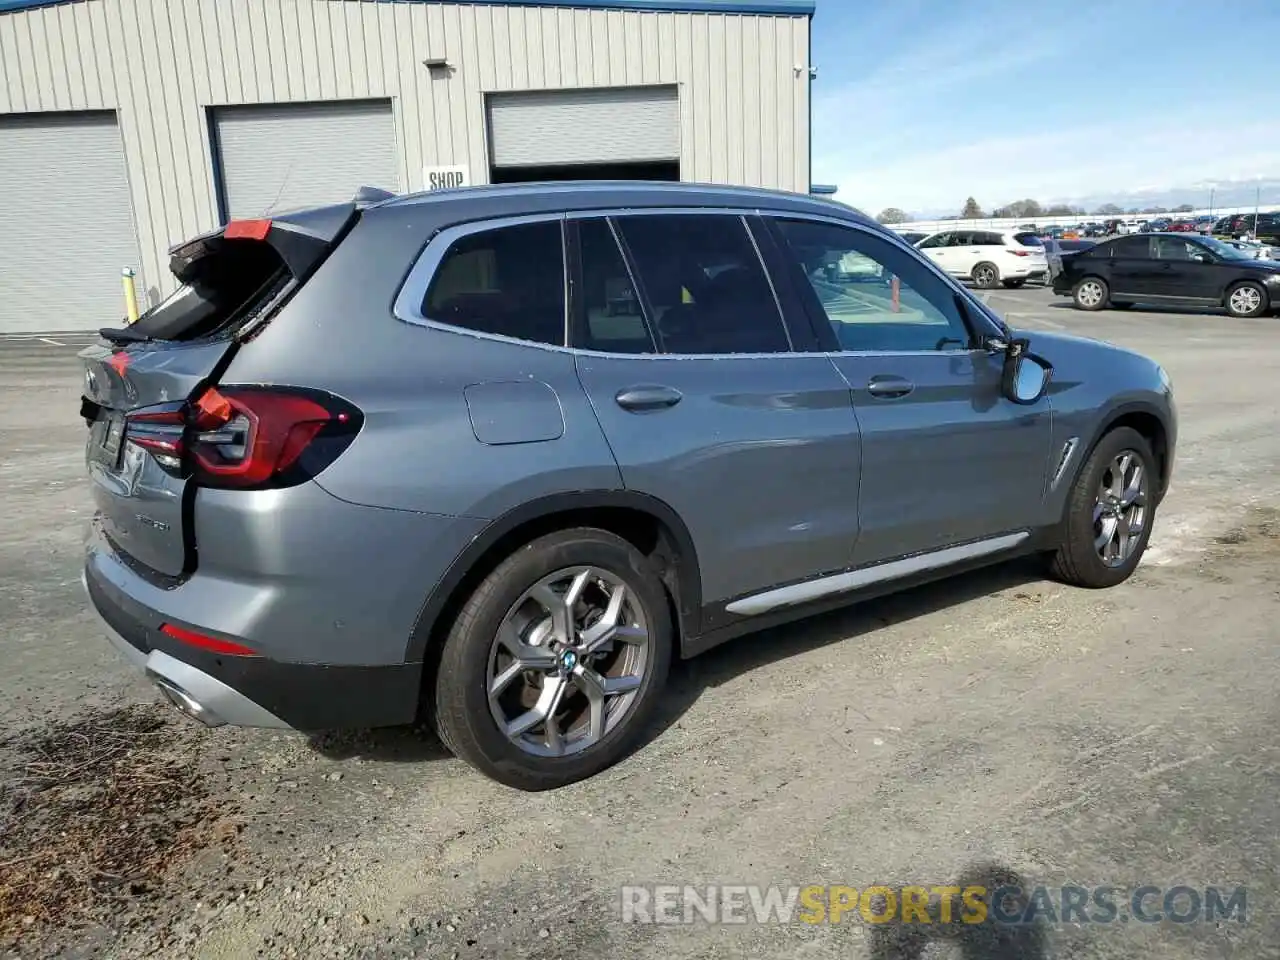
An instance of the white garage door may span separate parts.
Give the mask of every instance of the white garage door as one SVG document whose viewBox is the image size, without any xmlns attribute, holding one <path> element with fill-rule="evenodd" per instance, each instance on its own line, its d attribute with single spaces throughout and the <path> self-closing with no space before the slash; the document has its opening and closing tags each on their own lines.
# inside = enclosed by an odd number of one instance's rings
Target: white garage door
<svg viewBox="0 0 1280 960">
<path fill-rule="evenodd" d="M 225 212 L 231 218 L 254 218 L 269 213 L 350 200 L 361 186 L 373 186 L 396 191 L 400 190 L 392 109 L 389 100 L 334 103 L 253 105 L 217 108 L 214 112 Z"/>
<path fill-rule="evenodd" d="M 569 164 L 679 160 L 679 123 L 677 87 L 668 86 L 601 89 L 583 89 L 492 94 L 487 97 L 491 158 L 495 167 L 532 167 Z"/>
<path fill-rule="evenodd" d="M 119 324 L 125 311 L 120 276 L 123 267 L 141 268 L 120 134 L 112 112 L 0 115 L 0 333 L 18 333 L 90 330 Z M 139 277 L 138 289 L 146 289 Z"/>
</svg>

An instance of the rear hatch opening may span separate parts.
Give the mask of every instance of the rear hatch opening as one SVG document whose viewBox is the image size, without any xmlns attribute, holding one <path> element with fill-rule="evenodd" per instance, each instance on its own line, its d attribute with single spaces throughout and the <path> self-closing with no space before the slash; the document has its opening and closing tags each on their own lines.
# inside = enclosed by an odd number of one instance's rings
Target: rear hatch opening
<svg viewBox="0 0 1280 960">
<path fill-rule="evenodd" d="M 236 221 L 173 248 L 169 267 L 181 286 L 131 325 L 100 330 L 102 341 L 81 352 L 85 378 L 80 412 L 89 428 L 86 458 L 96 510 L 95 525 L 133 570 L 166 586 L 191 574 L 196 562 L 192 515 L 196 486 L 253 489 L 293 485 L 315 475 L 345 449 L 363 421 L 358 410 L 339 398 L 290 387 L 218 386 L 218 380 L 242 344 L 271 319 L 354 225 L 363 204 L 354 202 L 261 220 Z"/>
</svg>

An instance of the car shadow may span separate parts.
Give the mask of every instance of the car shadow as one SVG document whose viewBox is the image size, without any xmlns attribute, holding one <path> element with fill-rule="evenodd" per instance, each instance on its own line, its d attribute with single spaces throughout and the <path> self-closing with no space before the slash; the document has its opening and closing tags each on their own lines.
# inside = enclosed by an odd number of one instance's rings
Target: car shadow
<svg viewBox="0 0 1280 960">
<path fill-rule="evenodd" d="M 1113 308 L 1105 308 L 1098 313 L 1123 314 L 1188 315 L 1217 316 L 1226 316 L 1226 311 L 1219 307 L 1169 306 L 1135 302 L 1133 307 L 1126 310 L 1117 310 Z M 1088 313 L 1078 309 L 1070 299 L 1064 301 L 1049 303 L 1051 309 L 1069 310 L 1081 313 Z"/>
<path fill-rule="evenodd" d="M 1023 557 L 853 605 L 792 623 L 735 638 L 694 658 L 673 663 L 669 681 L 655 716 L 636 750 L 646 745 L 679 721 L 708 688 L 717 687 L 757 668 L 839 642 L 851 642 L 882 627 L 906 622 L 993 593 L 1044 580 L 1044 565 L 1037 557 Z"/>
<path fill-rule="evenodd" d="M 677 722 L 707 689 L 724 684 L 745 673 L 777 661 L 838 642 L 849 641 L 887 625 L 905 622 L 987 594 L 1043 580 L 1043 563 L 1026 557 L 984 568 L 779 627 L 739 637 L 690 660 L 676 660 L 654 718 L 641 735 L 633 751 L 640 750 Z M 363 759 L 387 762 L 414 763 L 451 758 L 451 752 L 441 743 L 430 723 L 362 730 L 309 732 L 307 740 L 309 748 L 331 760 Z"/>
<path fill-rule="evenodd" d="M 308 733 L 307 738 L 308 747 L 330 760 L 349 760 L 357 758 L 387 762 L 416 763 L 435 760 L 449 759 L 452 755 L 439 739 L 434 729 L 428 723 L 361 730 L 320 731 Z"/>
<path fill-rule="evenodd" d="M 868 931 L 869 956 L 874 960 L 919 960 L 936 955 L 928 948 L 935 943 L 952 945 L 963 960 L 1043 960 L 1047 955 L 1046 927 L 1039 923 L 1001 923 L 994 921 L 990 907 L 992 896 L 1000 893 L 1002 916 L 1020 918 L 1027 913 L 1028 893 L 1035 887 L 1011 869 L 995 863 L 981 863 L 967 870 L 953 885 L 961 891 L 983 888 L 978 898 L 989 907 L 984 922 L 973 922 L 977 916 L 960 897 L 956 897 L 945 914 L 940 903 L 930 902 L 927 922 L 916 916 L 911 923 L 903 923 L 900 909 L 890 922 L 870 925 Z"/>
</svg>

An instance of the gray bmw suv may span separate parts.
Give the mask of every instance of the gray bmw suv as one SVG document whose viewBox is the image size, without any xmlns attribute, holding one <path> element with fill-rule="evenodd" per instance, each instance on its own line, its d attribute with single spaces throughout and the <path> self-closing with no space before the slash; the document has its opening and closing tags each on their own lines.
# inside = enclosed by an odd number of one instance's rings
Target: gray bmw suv
<svg viewBox="0 0 1280 960">
<path fill-rule="evenodd" d="M 401 198 L 366 188 L 350 203 L 225 226 L 171 252 L 179 290 L 133 325 L 109 329 L 83 354 L 87 463 L 96 510 L 83 579 L 118 645 L 180 709 L 204 722 L 309 729 L 395 725 L 430 717 L 448 748 L 496 780 L 526 790 L 556 787 L 591 775 L 618 761 L 652 717 L 673 657 L 691 657 L 734 636 L 1018 554 L 1042 553 L 1055 576 L 1086 588 L 1120 584 L 1139 563 L 1173 464 L 1177 423 L 1168 377 L 1154 361 L 1107 344 L 1059 335 L 1017 333 L 896 235 L 845 206 L 799 195 L 697 185 L 601 182 L 472 188 Z"/>
</svg>

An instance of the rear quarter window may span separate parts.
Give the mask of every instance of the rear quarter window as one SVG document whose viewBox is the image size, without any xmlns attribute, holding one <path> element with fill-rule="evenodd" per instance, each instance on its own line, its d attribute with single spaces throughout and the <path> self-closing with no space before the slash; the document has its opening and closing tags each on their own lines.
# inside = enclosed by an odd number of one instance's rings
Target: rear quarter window
<svg viewBox="0 0 1280 960">
<path fill-rule="evenodd" d="M 1024 232 L 1015 235 L 1014 239 L 1021 245 L 1031 247 L 1043 247 L 1044 243 L 1041 237 L 1034 233 Z"/>
<path fill-rule="evenodd" d="M 559 220 L 494 228 L 463 236 L 450 245 L 433 276 L 422 305 L 422 314 L 426 319 L 472 331 L 557 346 L 565 345 L 566 322 L 565 281 L 562 234 Z"/>
</svg>

